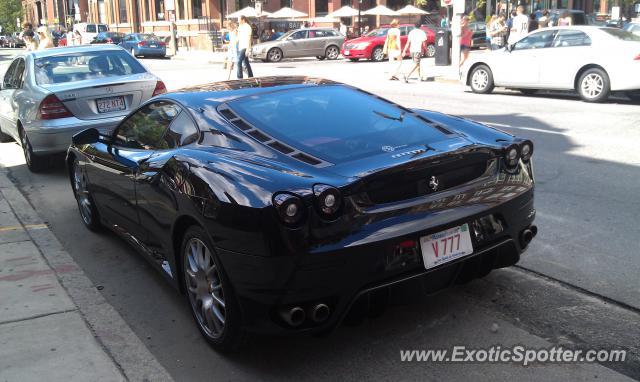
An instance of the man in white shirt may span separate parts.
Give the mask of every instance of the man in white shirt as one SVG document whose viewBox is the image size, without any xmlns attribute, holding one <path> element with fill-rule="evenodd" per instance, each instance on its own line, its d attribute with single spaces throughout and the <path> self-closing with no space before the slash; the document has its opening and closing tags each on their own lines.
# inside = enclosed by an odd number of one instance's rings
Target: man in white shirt
<svg viewBox="0 0 640 382">
<path fill-rule="evenodd" d="M 248 73 L 248 77 L 253 77 L 253 73 L 250 64 L 248 55 L 251 53 L 252 37 L 253 32 L 251 27 L 248 23 L 246 18 L 244 15 L 239 17 L 239 25 L 237 30 L 238 36 L 238 47 L 237 70 L 237 79 L 243 79 L 243 63 L 246 68 Z"/>
<path fill-rule="evenodd" d="M 408 83 L 408 79 L 417 68 L 419 78 L 422 79 L 422 76 L 420 68 L 420 61 L 422 57 L 422 53 L 424 44 L 427 40 L 427 36 L 425 32 L 421 29 L 421 23 L 417 22 L 414 29 L 409 32 L 407 39 L 407 44 L 406 44 L 401 57 L 405 56 L 408 48 L 414 64 L 414 66 L 408 74 L 404 76 L 405 83 Z"/>
<path fill-rule="evenodd" d="M 520 5 L 516 10 L 516 17 L 513 18 L 509 36 L 508 40 L 508 44 L 510 45 L 514 44 L 522 38 L 528 34 L 529 19 L 524 13 L 524 7 Z"/>
</svg>

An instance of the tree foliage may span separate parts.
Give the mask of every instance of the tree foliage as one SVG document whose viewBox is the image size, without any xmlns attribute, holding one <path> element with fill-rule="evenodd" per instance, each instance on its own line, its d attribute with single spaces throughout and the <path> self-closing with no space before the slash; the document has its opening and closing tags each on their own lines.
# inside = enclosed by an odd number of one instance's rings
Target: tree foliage
<svg viewBox="0 0 640 382">
<path fill-rule="evenodd" d="M 22 18 L 22 8 L 20 0 L 0 0 L 0 26 L 2 24 L 3 32 L 7 33 L 17 31 L 20 29 L 17 27 L 16 18 Z"/>
</svg>

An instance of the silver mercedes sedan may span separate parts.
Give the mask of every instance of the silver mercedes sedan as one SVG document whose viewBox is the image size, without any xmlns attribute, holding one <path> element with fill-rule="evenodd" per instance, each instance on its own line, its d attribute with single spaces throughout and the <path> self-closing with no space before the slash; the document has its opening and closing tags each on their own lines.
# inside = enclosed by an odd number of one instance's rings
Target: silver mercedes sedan
<svg viewBox="0 0 640 382">
<path fill-rule="evenodd" d="M 121 47 L 109 45 L 55 48 L 19 54 L 12 61 L 3 77 L 0 86 L 0 141 L 6 141 L 12 138 L 21 143 L 28 168 L 32 171 L 40 171 L 48 166 L 48 155 L 66 151 L 74 134 L 79 131 L 93 127 L 104 133 L 110 132 L 132 109 L 153 96 L 167 92 L 164 83 Z"/>
</svg>

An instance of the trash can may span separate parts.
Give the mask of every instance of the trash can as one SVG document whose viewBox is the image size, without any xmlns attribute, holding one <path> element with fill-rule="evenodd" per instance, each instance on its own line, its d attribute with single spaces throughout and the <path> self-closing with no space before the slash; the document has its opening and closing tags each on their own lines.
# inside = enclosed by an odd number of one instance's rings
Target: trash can
<svg viewBox="0 0 640 382">
<path fill-rule="evenodd" d="M 451 65 L 451 30 L 444 28 L 440 28 L 436 30 L 435 43 L 435 66 L 447 66 Z"/>
</svg>

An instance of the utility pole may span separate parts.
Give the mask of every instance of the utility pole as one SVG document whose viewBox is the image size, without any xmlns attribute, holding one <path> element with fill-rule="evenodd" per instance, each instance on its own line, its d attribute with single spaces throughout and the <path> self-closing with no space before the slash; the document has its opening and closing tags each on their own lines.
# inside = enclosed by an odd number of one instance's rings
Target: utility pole
<svg viewBox="0 0 640 382">
<path fill-rule="evenodd" d="M 457 69 L 460 64 L 460 48 L 461 26 L 461 19 L 464 14 L 465 10 L 465 0 L 453 0 L 453 14 L 451 26 L 452 36 L 452 66 Z"/>
<path fill-rule="evenodd" d="M 168 12 L 170 25 L 170 44 L 169 44 L 174 56 L 176 55 L 178 50 L 177 45 L 176 33 L 175 24 L 176 19 L 175 6 L 175 0 L 164 0 L 165 7 L 165 11 Z"/>
</svg>

